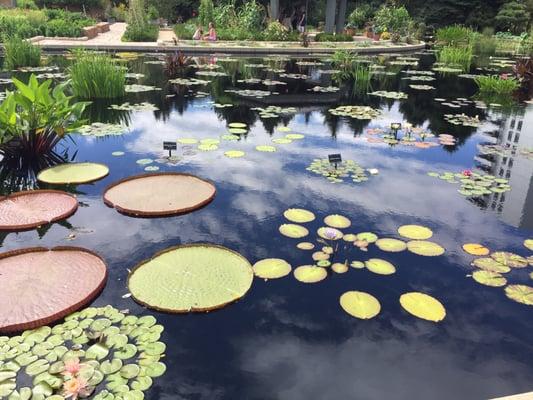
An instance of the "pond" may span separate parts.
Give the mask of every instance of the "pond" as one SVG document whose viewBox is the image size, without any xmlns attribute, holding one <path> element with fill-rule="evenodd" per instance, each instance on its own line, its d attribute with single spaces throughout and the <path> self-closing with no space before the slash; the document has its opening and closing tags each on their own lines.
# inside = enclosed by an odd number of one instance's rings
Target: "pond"
<svg viewBox="0 0 533 400">
<path fill-rule="evenodd" d="M 58 188 L 78 195 L 79 210 L 66 220 L 31 231 L 1 234 L 2 251 L 38 246 L 79 246 L 96 252 L 107 262 L 109 277 L 105 289 L 93 304 L 99 307 L 109 304 L 137 315 L 154 315 L 165 328 L 161 340 L 166 343 L 166 371 L 145 394 L 147 399 L 386 399 L 485 399 L 533 390 L 533 307 L 509 300 L 503 287 L 484 286 L 472 279 L 474 257 L 461 249 L 462 244 L 479 243 L 494 251 L 509 251 L 528 258 L 532 253 L 522 243 L 533 235 L 533 106 L 529 104 L 491 104 L 473 98 L 478 89 L 470 77 L 433 71 L 434 54 L 427 52 L 398 58 L 381 56 L 370 88 L 342 84 L 340 90 L 312 89 L 337 87 L 327 58 L 296 60 L 274 55 L 265 59 L 216 56 L 195 57 L 183 81 L 171 85 L 164 74 L 161 55 L 122 56 L 131 73 L 142 74 L 128 79 L 130 84 L 152 86 L 152 90 L 130 93 L 124 99 L 94 102 L 87 111 L 90 122 L 121 125 L 72 135 L 60 145 L 74 161 L 103 163 L 109 167 L 109 175 L 93 184 L 50 186 L 20 177 L 20 172 L 2 170 L 4 195 L 18 188 Z M 168 247 L 192 243 L 214 243 L 236 251 L 253 263 L 265 258 L 282 258 L 295 267 L 314 263 L 311 251 L 299 250 L 296 243 L 314 240 L 324 218 L 332 213 L 348 217 L 352 224 L 344 233 L 374 232 L 379 238 L 401 238 L 396 231 L 403 225 L 422 225 L 433 230 L 432 240 L 447 250 L 443 255 L 428 258 L 409 251 L 387 252 L 372 244 L 362 249 L 340 240 L 338 263 L 381 258 L 395 265 L 395 274 L 383 275 L 352 267 L 345 273 L 329 272 L 327 278 L 315 284 L 299 283 L 292 274 L 280 279 L 255 279 L 249 292 L 241 300 L 213 312 L 175 315 L 146 309 L 128 296 L 127 275 L 138 264 Z M 106 186 L 121 179 L 154 170 L 191 173 L 214 183 L 217 191 L 214 201 L 197 211 L 168 218 L 133 218 L 105 205 L 101 198 Z M 421 291 L 441 301 L 447 316 L 436 324 L 407 313 L 398 302 L 401 294 Z M 338 298 L 349 290 L 373 294 L 382 306 L 379 314 L 370 320 L 355 319 L 341 308 Z M 290 223 L 282 214 L 291 207 L 312 211 L 317 219 L 304 224 L 311 233 L 307 238 L 293 239 L 279 233 L 280 225 Z M 342 171 L 338 176 L 322 176 L 330 154 L 340 154 L 356 173 Z M 531 266 L 506 273 L 507 283 L 533 286 Z M 461 186 L 468 173 L 494 175 L 490 185 Z M 69 61 L 62 56 L 50 56 L 50 63 L 60 68 L 45 73 L 60 74 Z M 170 161 L 162 143 L 179 141 Z M 230 123 L 245 123 L 244 131 L 229 132 Z M 148 103 L 136 110 L 114 105 Z M 402 123 L 396 137 L 390 129 L 393 123 Z M 406 139 L 406 124 L 412 124 L 412 140 Z M 365 120 L 340 115 L 359 112 Z M 276 151 L 259 151 L 256 146 L 273 146 Z M 349 105 L 370 106 L 366 109 L 337 108 Z"/>
</svg>

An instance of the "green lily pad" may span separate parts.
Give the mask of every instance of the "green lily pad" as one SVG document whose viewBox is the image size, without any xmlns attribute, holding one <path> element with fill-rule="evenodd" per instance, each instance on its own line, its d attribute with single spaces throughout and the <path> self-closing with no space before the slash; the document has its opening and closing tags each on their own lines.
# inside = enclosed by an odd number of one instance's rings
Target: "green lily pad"
<svg viewBox="0 0 533 400">
<path fill-rule="evenodd" d="M 124 360 L 125 359 L 129 359 L 135 356 L 137 352 L 137 348 L 134 344 L 129 343 L 117 350 L 115 350 L 114 355 L 116 358 Z"/>
<path fill-rule="evenodd" d="M 505 277 L 499 273 L 482 270 L 478 270 L 473 273 L 472 276 L 475 281 L 483 285 L 493 287 L 501 287 L 506 285 L 507 281 Z"/>
<path fill-rule="evenodd" d="M 525 285 L 508 285 L 505 289 L 505 293 L 507 297 L 517 302 L 527 305 L 533 305 L 533 287 Z"/>
<path fill-rule="evenodd" d="M 160 362 L 156 362 L 149 365 L 143 366 L 141 370 L 145 375 L 150 377 L 153 378 L 158 377 L 164 374 L 166 370 L 166 366 L 164 363 Z"/>
<path fill-rule="evenodd" d="M 134 378 L 138 376 L 140 371 L 140 367 L 136 364 L 127 364 L 129 365 L 125 365 L 120 369 L 120 373 L 122 377 L 126 379 L 130 379 Z"/>
<path fill-rule="evenodd" d="M 50 365 L 49 365 L 48 361 L 47 361 L 43 359 L 39 359 L 27 366 L 25 371 L 28 375 L 33 376 L 37 375 L 48 370 Z"/>
<path fill-rule="evenodd" d="M 400 240 L 391 238 L 381 238 L 383 239 L 378 239 L 375 243 L 378 248 L 384 251 L 389 252 L 399 252 L 403 251 L 407 248 L 407 244 L 404 242 Z"/>
<path fill-rule="evenodd" d="M 366 268 L 370 271 L 380 275 L 390 275 L 395 273 L 396 269 L 393 264 L 385 260 L 373 258 L 366 261 L 365 264 Z"/>
<path fill-rule="evenodd" d="M 103 374 L 107 375 L 111 375 L 117 372 L 122 368 L 123 364 L 122 360 L 117 358 L 115 358 L 111 360 L 106 360 L 101 363 L 100 366 L 100 370 Z"/>
<path fill-rule="evenodd" d="M 100 360 L 106 358 L 109 353 L 109 348 L 102 344 L 98 343 L 97 343 L 88 348 L 85 354 L 85 357 L 89 359 L 93 359 Z"/>
<path fill-rule="evenodd" d="M 495 252 L 490 255 L 494 260 L 503 265 L 513 268 L 524 268 L 528 266 L 528 262 L 526 258 L 516 254 L 508 252 Z"/>
<path fill-rule="evenodd" d="M 378 315 L 381 309 L 379 301 L 373 296 L 364 292 L 354 291 L 350 291 L 343 294 L 340 298 L 340 305 L 346 312 L 354 317 L 361 319 L 370 319 Z"/>
</svg>

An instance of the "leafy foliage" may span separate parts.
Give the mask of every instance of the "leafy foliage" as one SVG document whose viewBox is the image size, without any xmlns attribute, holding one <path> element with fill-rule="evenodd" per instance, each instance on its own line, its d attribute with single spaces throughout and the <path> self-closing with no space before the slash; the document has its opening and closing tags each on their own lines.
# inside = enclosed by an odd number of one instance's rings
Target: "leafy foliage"
<svg viewBox="0 0 533 400">
<path fill-rule="evenodd" d="M 391 7 L 383 6 L 377 11 L 374 19 L 376 27 L 378 28 L 378 32 L 391 32 L 403 34 L 407 33 L 408 28 L 411 21 L 411 18 L 406 8 L 402 6 L 400 7 Z"/>
<path fill-rule="evenodd" d="M 16 69 L 20 67 L 35 67 L 40 65 L 41 55 L 41 49 L 29 42 L 18 37 L 13 37 L 6 40 L 4 44 L 5 56 L 4 66 L 9 69 Z"/>
<path fill-rule="evenodd" d="M 374 9 L 368 4 L 363 4 L 356 7 L 353 11 L 348 17 L 348 26 L 361 29 L 365 24 L 371 20 L 374 14 Z"/>
<path fill-rule="evenodd" d="M 520 84 L 518 80 L 511 77 L 494 75 L 488 76 L 481 75 L 476 77 L 475 81 L 479 88 L 481 93 L 503 95 L 508 95 L 512 94 L 515 90 L 519 88 Z"/>
<path fill-rule="evenodd" d="M 529 21 L 531 16 L 529 14 L 525 4 L 516 1 L 512 1 L 504 4 L 501 8 L 495 18 L 495 22 L 499 29 L 512 32 L 513 33 L 518 34 L 526 30 Z"/>
<path fill-rule="evenodd" d="M 214 8 L 213 1 L 211 0 L 202 0 L 200 1 L 199 12 L 199 21 L 202 26 L 207 27 L 210 22 L 214 22 Z"/>
<path fill-rule="evenodd" d="M 345 34 L 336 34 L 322 33 L 318 33 L 315 38 L 317 42 L 348 42 L 353 41 L 353 37 L 351 35 Z"/>
<path fill-rule="evenodd" d="M 438 62 L 450 67 L 460 67 L 464 72 L 469 71 L 471 64 L 472 64 L 473 54 L 472 46 L 461 47 L 445 46 L 438 51 L 437 58 Z"/>
<path fill-rule="evenodd" d="M 474 32 L 469 28 L 463 26 L 457 25 L 453 25 L 437 29 L 436 35 L 437 43 L 441 45 L 450 46 L 466 45 L 469 44 L 474 34 Z"/>
<path fill-rule="evenodd" d="M 123 96 L 125 92 L 126 70 L 118 65 L 109 55 L 79 51 L 75 53 L 76 59 L 74 63 L 69 69 L 72 85 L 72 89 L 75 95 L 81 98 L 89 99 L 106 98 L 113 98 Z"/>
<path fill-rule="evenodd" d="M 131 0 L 127 18 L 128 26 L 122 40 L 136 42 L 155 41 L 158 39 L 159 28 L 155 25 L 150 24 L 144 0 Z"/>
<path fill-rule="evenodd" d="M 180 51 L 180 52 L 174 54 L 170 54 L 166 56 L 164 69 L 166 76 L 170 78 L 174 78 L 181 75 L 191 63 L 191 58 L 184 55 L 184 53 Z"/>
</svg>

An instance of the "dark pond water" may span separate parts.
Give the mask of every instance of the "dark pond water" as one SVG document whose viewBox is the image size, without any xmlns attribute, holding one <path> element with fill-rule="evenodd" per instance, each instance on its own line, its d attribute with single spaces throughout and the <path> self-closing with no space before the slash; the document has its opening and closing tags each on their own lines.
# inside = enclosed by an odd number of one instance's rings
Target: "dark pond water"
<svg viewBox="0 0 533 400">
<path fill-rule="evenodd" d="M 431 70 L 432 54 L 422 54 L 418 66 L 388 66 L 396 74 L 374 78 L 370 91 L 346 87 L 335 93 L 315 93 L 306 89 L 331 85 L 331 75 L 318 72 L 332 68 L 328 64 L 309 66 L 274 58 L 225 61 L 221 58 L 196 59 L 197 64 L 219 63 L 229 76 L 196 76 L 213 83 L 188 88 L 168 84 L 161 64 L 145 63 L 158 59 L 150 56 L 128 61 L 130 71 L 145 74 L 136 83 L 155 86 L 163 90 L 129 94 L 124 100 L 93 104 L 89 111 L 91 121 L 125 124 L 128 132 L 118 136 L 73 136 L 73 142 L 65 142 L 70 158 L 108 164 L 111 174 L 97 183 L 67 188 L 78 195 L 82 206 L 68 221 L 30 232 L 2 234 L 2 251 L 31 246 L 77 245 L 96 251 L 107 261 L 110 273 L 106 289 L 94 303 L 99 306 L 109 304 L 136 314 L 154 314 L 165 329 L 167 371 L 145 395 L 149 399 L 483 399 L 533 390 L 533 308 L 507 299 L 502 288 L 483 287 L 470 277 L 472 257 L 462 251 L 461 244 L 472 242 L 526 256 L 532 255 L 521 243 L 533 234 L 533 160 L 520 154 L 520 149 L 533 148 L 533 105 L 478 108 L 472 102 L 453 109 L 434 99 L 470 99 L 477 91 L 471 79 L 437 73 L 434 81 L 408 81 L 404 69 Z M 367 254 L 354 249 L 345 252 L 351 261 L 379 257 L 395 264 L 397 273 L 385 276 L 351 268 L 346 274 L 332 274 L 317 284 L 302 284 L 291 276 L 266 282 L 256 278 L 249 293 L 240 301 L 216 312 L 192 315 L 169 315 L 144 309 L 126 297 L 128 270 L 157 252 L 182 243 L 211 242 L 237 250 L 253 263 L 262 258 L 280 257 L 295 266 L 311 263 L 310 253 L 296 249 L 296 241 L 278 233 L 284 210 L 295 206 L 313 211 L 318 219 L 307 225 L 313 233 L 327 214 L 341 214 L 352 219 L 351 232 L 371 231 L 382 237 L 397 237 L 396 230 L 402 224 L 422 224 L 435 231 L 432 240 L 447 248 L 443 257 L 421 257 L 408 252 L 386 253 L 371 245 Z M 103 188 L 116 180 L 145 171 L 138 159 L 163 157 L 163 140 L 221 138 L 230 122 L 245 122 L 251 129 L 237 141 L 221 141 L 218 151 L 200 152 L 195 145 L 178 145 L 176 166 L 154 163 L 162 171 L 185 171 L 209 179 L 217 185 L 215 201 L 199 211 L 173 218 L 140 219 L 124 216 L 102 204 Z M 367 128 L 388 128 L 392 122 L 410 123 L 435 134 L 452 134 L 457 144 L 427 148 L 369 142 Z M 507 178 L 513 190 L 472 200 L 457 193 L 459 186 L 428 176 L 426 172 L 459 172 L 468 169 Z M 334 153 L 380 172 L 361 183 L 332 183 L 306 169 L 312 161 Z M 401 294 L 413 291 L 428 293 L 442 302 L 448 314 L 442 323 L 425 322 L 406 313 L 397 302 Z M 352 289 L 371 293 L 379 299 L 383 311 L 375 318 L 366 322 L 349 316 L 339 307 L 339 295 Z M 231 88 L 268 90 L 264 85 L 236 81 L 253 77 L 281 80 L 290 84 L 274 88 L 281 94 L 256 100 L 224 91 Z M 335 116 L 327 111 L 340 105 L 368 105 L 382 111 L 378 117 L 365 121 Z M 281 125 L 306 138 L 277 146 L 275 153 L 257 152 L 256 145 L 272 145 L 272 139 L 285 137 Z M 106 107 L 126 101 L 153 103 L 159 111 L 113 111 Z M 455 126 L 446 122 L 443 114 L 479 115 L 479 127 Z M 262 120 L 255 108 L 271 105 L 297 108 L 287 115 Z M 247 63 L 263 63 L 273 68 L 309 75 L 307 80 L 281 78 L 263 68 L 246 67 Z M 480 149 L 486 143 L 516 146 L 515 154 L 483 156 Z M 532 285 L 531 267 L 507 274 L 508 282 Z M 407 92 L 406 100 L 388 100 L 366 94 L 378 90 Z M 245 150 L 245 157 L 233 159 L 224 156 L 226 150 Z M 429 91 L 413 90 L 408 84 L 428 84 L 437 88 Z M 233 105 L 215 109 L 213 102 Z M 4 192 L 14 182 L 4 179 Z M 114 151 L 126 152 L 122 157 L 111 156 Z M 54 61 L 63 67 L 66 61 L 57 57 Z"/>
</svg>

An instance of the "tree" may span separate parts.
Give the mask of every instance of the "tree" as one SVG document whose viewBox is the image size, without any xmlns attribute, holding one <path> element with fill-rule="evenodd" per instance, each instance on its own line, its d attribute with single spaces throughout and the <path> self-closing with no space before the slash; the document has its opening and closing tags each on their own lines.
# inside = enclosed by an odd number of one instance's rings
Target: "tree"
<svg viewBox="0 0 533 400">
<path fill-rule="evenodd" d="M 527 7 L 523 4 L 516 1 L 512 1 L 503 5 L 496 16 L 495 21 L 498 28 L 502 30 L 509 31 L 515 34 L 519 34 L 525 31 L 530 20 Z"/>
<path fill-rule="evenodd" d="M 201 25 L 205 27 L 207 27 L 209 23 L 214 21 L 214 6 L 212 0 L 202 0 L 200 1 L 199 12 L 199 20 Z"/>
</svg>

